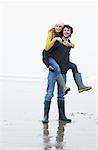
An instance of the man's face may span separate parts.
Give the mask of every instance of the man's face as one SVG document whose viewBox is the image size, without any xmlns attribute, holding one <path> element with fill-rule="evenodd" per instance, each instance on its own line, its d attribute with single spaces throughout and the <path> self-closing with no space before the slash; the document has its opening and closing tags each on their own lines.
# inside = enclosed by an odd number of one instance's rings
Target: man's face
<svg viewBox="0 0 98 150">
<path fill-rule="evenodd" d="M 55 32 L 59 33 L 60 32 L 62 31 L 63 26 L 59 24 L 56 24 L 55 27 Z"/>
<path fill-rule="evenodd" d="M 71 29 L 69 27 L 69 30 L 66 26 L 63 30 L 63 34 L 65 38 L 66 38 L 70 37 L 71 33 Z"/>
</svg>

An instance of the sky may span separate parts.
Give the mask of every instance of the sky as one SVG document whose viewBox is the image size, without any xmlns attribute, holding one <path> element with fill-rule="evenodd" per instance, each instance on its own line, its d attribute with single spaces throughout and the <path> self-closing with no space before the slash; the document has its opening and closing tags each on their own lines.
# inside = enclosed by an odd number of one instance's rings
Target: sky
<svg viewBox="0 0 98 150">
<path fill-rule="evenodd" d="M 48 30 L 55 25 L 56 22 L 61 21 L 72 26 L 74 30 L 71 40 L 73 42 L 76 44 L 76 48 L 72 49 L 70 56 L 71 61 L 77 64 L 80 72 L 81 72 L 86 76 L 92 78 L 96 78 L 97 70 L 97 13 L 97 2 L 89 0 L 82 1 L 68 0 L 70 1 L 62 0 L 45 1 L 39 0 L 35 1 L 29 0 L 13 1 L 0 1 L 0 58 L 0 76 L 5 76 L 28 77 L 47 77 L 48 70 L 45 66 L 42 61 L 42 51 L 43 51 Z"/>
</svg>

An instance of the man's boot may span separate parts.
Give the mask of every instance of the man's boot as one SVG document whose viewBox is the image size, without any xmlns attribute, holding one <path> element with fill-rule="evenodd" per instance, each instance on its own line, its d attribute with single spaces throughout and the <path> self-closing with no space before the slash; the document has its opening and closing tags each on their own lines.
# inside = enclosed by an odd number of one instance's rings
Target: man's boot
<svg viewBox="0 0 98 150">
<path fill-rule="evenodd" d="M 74 77 L 75 82 L 78 88 L 79 93 L 84 92 L 82 91 L 87 91 L 93 88 L 90 86 L 85 86 L 83 83 L 81 73 L 76 73 Z"/>
<path fill-rule="evenodd" d="M 72 120 L 67 118 L 65 115 L 65 101 L 61 100 L 58 100 L 57 103 L 58 103 L 58 107 L 59 117 L 59 121 L 64 121 L 66 123 L 71 123 Z"/>
<path fill-rule="evenodd" d="M 48 123 L 49 113 L 51 101 L 45 101 L 44 104 L 44 117 L 42 122 L 44 123 Z"/>
</svg>

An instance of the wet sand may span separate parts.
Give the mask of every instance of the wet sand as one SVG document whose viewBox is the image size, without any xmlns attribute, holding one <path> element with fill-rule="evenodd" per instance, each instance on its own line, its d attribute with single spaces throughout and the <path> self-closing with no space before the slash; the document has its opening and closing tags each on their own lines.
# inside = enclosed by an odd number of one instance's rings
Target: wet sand
<svg viewBox="0 0 98 150">
<path fill-rule="evenodd" d="M 41 121 L 43 117 L 43 104 L 46 87 L 46 80 L 42 79 L 30 79 L 32 80 L 26 79 L 27 80 L 11 79 L 0 79 L 0 150 L 97 150 L 97 127 L 98 123 L 97 112 L 97 86 L 95 82 L 89 83 L 93 85 L 93 90 L 79 94 L 77 91 L 76 87 L 74 88 L 75 85 L 71 84 L 71 92 L 65 97 L 66 111 L 66 116 L 72 119 L 72 123 L 68 124 L 64 124 L 63 122 L 58 123 L 58 112 L 56 99 L 56 88 L 55 90 L 51 105 L 49 121 L 48 125 L 43 125 Z"/>
</svg>

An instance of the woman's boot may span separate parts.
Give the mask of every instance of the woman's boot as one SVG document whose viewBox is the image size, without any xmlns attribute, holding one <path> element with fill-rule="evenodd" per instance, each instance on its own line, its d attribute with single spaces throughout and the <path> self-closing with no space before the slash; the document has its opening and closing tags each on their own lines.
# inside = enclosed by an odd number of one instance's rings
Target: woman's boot
<svg viewBox="0 0 98 150">
<path fill-rule="evenodd" d="M 61 100 L 58 100 L 57 103 L 58 103 L 58 107 L 59 117 L 59 121 L 64 121 L 66 123 L 71 123 L 72 120 L 67 118 L 65 115 L 65 101 Z"/>
<path fill-rule="evenodd" d="M 65 96 L 68 92 L 69 90 L 70 92 L 70 88 L 68 86 L 67 88 L 64 80 L 62 74 L 60 74 L 57 76 L 57 80 L 61 88 L 63 88 L 63 92 Z"/>
<path fill-rule="evenodd" d="M 51 101 L 45 101 L 44 104 L 44 117 L 42 122 L 44 123 L 48 123 L 49 113 Z"/>
<path fill-rule="evenodd" d="M 81 73 L 75 73 L 74 79 L 76 84 L 78 88 L 79 93 L 84 92 L 82 91 L 87 91 L 93 88 L 90 86 L 85 86 L 83 83 Z"/>
</svg>

